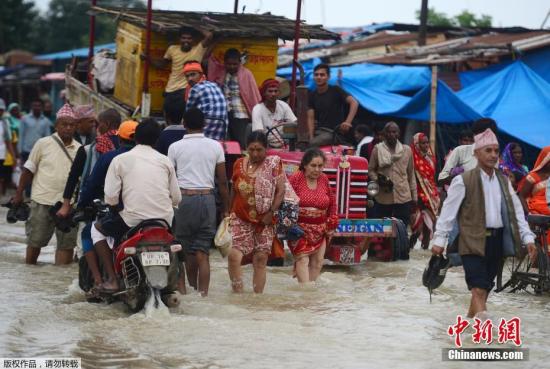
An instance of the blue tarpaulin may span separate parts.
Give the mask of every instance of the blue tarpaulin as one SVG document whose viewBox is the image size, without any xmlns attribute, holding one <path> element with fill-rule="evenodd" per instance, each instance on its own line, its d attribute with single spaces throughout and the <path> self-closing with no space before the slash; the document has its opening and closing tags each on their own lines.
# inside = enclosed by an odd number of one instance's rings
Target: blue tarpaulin
<svg viewBox="0 0 550 369">
<path fill-rule="evenodd" d="M 76 49 L 54 53 L 39 55 L 33 58 L 39 60 L 47 60 L 66 59 L 70 59 L 74 56 L 75 57 L 88 57 L 89 48 L 80 48 Z M 99 45 L 94 47 L 94 54 L 98 52 L 103 49 L 116 50 L 116 43 L 105 44 Z"/>
<path fill-rule="evenodd" d="M 339 85 L 356 99 L 361 106 L 377 114 L 383 115 L 388 112 L 392 112 L 397 110 L 406 105 L 410 98 L 406 96 L 390 92 L 375 88 L 364 88 L 359 82 L 347 77 L 341 80 Z"/>
<path fill-rule="evenodd" d="M 471 122 L 482 117 L 489 117 L 495 119 L 500 129 L 509 134 L 537 147 L 550 146 L 550 135 L 546 134 L 550 127 L 550 85 L 542 75 L 550 76 L 550 63 L 545 62 L 550 55 L 550 50 L 544 50 L 524 56 L 522 60 L 526 60 L 537 69 L 537 73 L 521 61 L 503 63 L 481 70 L 462 73 L 461 78 L 468 86 L 457 93 L 453 91 L 442 81 L 438 81 L 437 104 L 437 121 L 443 123 L 458 123 Z M 339 85 L 356 99 L 362 107 L 377 114 L 396 117 L 426 121 L 430 119 L 431 72 L 427 67 L 390 66 L 370 64 L 357 64 L 351 66 L 331 68 L 331 77 L 329 83 Z M 314 87 L 311 72 L 313 65 L 318 64 L 313 62 L 308 65 L 308 76 L 305 81 L 307 86 Z"/>
<path fill-rule="evenodd" d="M 550 84 L 550 48 L 543 49 L 525 54 L 527 55 L 522 56 L 520 60 Z M 459 77 L 463 89 L 509 66 L 515 62 L 511 60 L 507 60 L 500 63 L 492 65 L 486 68 L 459 73 Z"/>
<path fill-rule="evenodd" d="M 331 77 L 329 81 L 330 84 L 337 84 L 340 79 L 353 80 L 354 83 L 365 88 L 375 88 L 382 91 L 399 92 L 412 91 L 416 91 L 420 89 L 430 82 L 431 73 L 428 67 L 388 66 L 368 63 L 339 67 L 331 67 Z M 320 59 L 312 59 L 303 63 L 306 74 L 304 84 L 308 85 L 311 89 L 314 87 L 312 71 L 314 66 L 320 63 Z M 291 79 L 291 67 L 278 69 L 277 75 L 284 78 Z"/>
<path fill-rule="evenodd" d="M 352 80 L 363 88 L 368 89 L 375 88 L 382 91 L 395 92 L 417 91 L 430 83 L 431 77 L 430 68 L 424 67 L 390 66 L 375 64 L 366 64 L 359 64 L 343 67 L 335 67 L 331 68 L 331 76 L 330 83 L 336 83 L 339 78 L 346 80 Z"/>
<path fill-rule="evenodd" d="M 550 126 L 550 84 L 521 61 L 517 61 L 503 69 L 481 80 L 458 92 L 457 95 L 473 109 L 483 116 L 492 118 L 496 121 L 500 129 L 511 135 L 539 148 L 550 145 L 550 135 L 548 134 Z"/>
<path fill-rule="evenodd" d="M 459 97 L 442 81 L 438 79 L 436 114 L 436 121 L 447 123 L 461 123 L 470 122 L 483 117 L 468 105 Z M 428 84 L 414 96 L 401 108 L 395 111 L 389 111 L 383 114 L 388 115 L 405 118 L 426 121 L 430 120 L 431 84 Z"/>
</svg>

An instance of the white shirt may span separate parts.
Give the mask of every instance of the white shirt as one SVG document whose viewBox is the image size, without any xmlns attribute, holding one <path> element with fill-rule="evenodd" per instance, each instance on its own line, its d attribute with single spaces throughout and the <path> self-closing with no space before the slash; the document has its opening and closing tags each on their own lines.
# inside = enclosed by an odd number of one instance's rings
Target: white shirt
<svg viewBox="0 0 550 369">
<path fill-rule="evenodd" d="M 436 225 L 436 229 L 433 239 L 433 244 L 442 247 L 447 245 L 449 235 L 457 218 L 460 207 L 465 196 L 465 188 L 462 176 L 456 176 L 452 181 L 448 191 L 448 195 L 444 203 Z M 489 176 L 482 169 L 481 174 L 482 185 L 484 193 L 486 228 L 503 228 L 503 222 L 501 213 L 502 197 L 499 184 L 495 174 Z M 511 196 L 518 225 L 521 239 L 523 244 L 534 243 L 534 235 L 531 231 L 525 219 L 524 213 L 519 198 L 508 181 L 508 190 Z"/>
<path fill-rule="evenodd" d="M 205 137 L 201 132 L 195 134 L 187 134 L 180 140 L 169 146 L 168 153 L 168 157 L 173 165 L 176 169 L 178 184 L 181 189 L 213 189 L 215 186 L 215 171 L 216 165 L 225 162 L 224 152 L 220 142 Z"/>
<path fill-rule="evenodd" d="M 451 153 L 447 159 L 443 168 L 438 177 L 438 180 L 443 180 L 449 177 L 452 169 L 458 167 L 462 167 L 466 171 L 476 168 L 478 163 L 477 159 L 474 155 L 474 145 L 462 145 L 455 148 Z"/>
<path fill-rule="evenodd" d="M 63 193 L 70 170 L 72 166 L 72 162 L 67 156 L 53 137 L 56 137 L 61 140 L 58 134 L 55 133 L 51 136 L 45 137 L 38 140 L 32 149 L 28 158 L 24 165 L 33 175 L 31 194 L 31 199 L 38 204 L 47 205 L 53 205 L 59 201 L 63 201 Z M 64 146 L 73 161 L 80 145 L 76 140 L 72 139 L 71 143 Z"/>
<path fill-rule="evenodd" d="M 167 157 L 159 153 L 151 147 L 146 145 L 138 145 L 131 150 L 118 156 L 112 160 L 106 176 L 104 190 L 106 203 L 110 205 L 117 205 L 121 195 L 124 208 L 120 214 L 125 223 L 131 228 L 144 220 L 156 218 L 164 219 L 172 225 L 173 208 L 179 204 L 181 197 L 173 165 Z"/>
<path fill-rule="evenodd" d="M 254 106 L 252 113 L 252 131 L 262 130 L 265 131 L 270 128 L 279 124 L 296 122 L 298 120 L 288 104 L 280 100 L 277 100 L 275 111 L 273 112 L 266 107 L 264 102 Z M 280 146 L 281 142 L 273 134 L 268 137 L 271 146 Z M 277 129 L 275 134 L 282 134 L 282 132 Z"/>
<path fill-rule="evenodd" d="M 360 155 L 361 150 L 362 146 L 368 144 L 374 140 L 375 139 L 371 136 L 367 136 L 363 137 L 357 146 L 356 151 L 356 155 Z"/>
</svg>

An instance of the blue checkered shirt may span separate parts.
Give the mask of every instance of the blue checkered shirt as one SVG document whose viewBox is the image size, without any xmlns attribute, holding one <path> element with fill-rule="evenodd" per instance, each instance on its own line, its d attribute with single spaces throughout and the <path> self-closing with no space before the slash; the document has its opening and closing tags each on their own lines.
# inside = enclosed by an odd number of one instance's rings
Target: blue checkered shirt
<svg viewBox="0 0 550 369">
<path fill-rule="evenodd" d="M 205 122 L 204 135 L 209 138 L 217 140 L 221 140 L 225 139 L 228 122 L 227 107 L 227 102 L 221 89 L 215 83 L 208 81 L 202 81 L 191 88 L 187 102 L 186 109 L 197 108 L 201 110 L 205 116 Z"/>
</svg>

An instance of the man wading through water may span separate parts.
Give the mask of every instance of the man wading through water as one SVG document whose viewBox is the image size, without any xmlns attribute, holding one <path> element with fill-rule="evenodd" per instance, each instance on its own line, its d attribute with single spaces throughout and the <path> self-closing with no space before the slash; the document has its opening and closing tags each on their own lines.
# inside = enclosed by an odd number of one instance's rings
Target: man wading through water
<svg viewBox="0 0 550 369">
<path fill-rule="evenodd" d="M 176 169 L 178 184 L 182 194 L 182 200 L 176 212 L 175 220 L 175 236 L 184 246 L 185 262 L 189 284 L 204 296 L 208 294 L 210 275 L 209 250 L 216 232 L 216 204 L 214 192 L 215 184 L 217 180 L 222 206 L 222 214 L 224 218 L 229 216 L 229 194 L 227 182 L 224 152 L 220 143 L 204 136 L 203 130 L 205 122 L 204 115 L 199 109 L 191 108 L 184 115 L 184 124 L 188 133 L 180 140 L 171 145 L 168 150 L 168 157 Z M 183 273 L 180 277 L 179 290 L 183 293 L 184 280 Z"/>
<path fill-rule="evenodd" d="M 486 303 L 489 293 L 494 286 L 494 280 L 504 257 L 516 255 L 520 244 L 526 245 L 532 261 L 537 252 L 534 243 L 534 236 L 526 222 L 521 204 L 508 179 L 501 172 L 494 170 L 499 158 L 499 147 L 497 138 L 490 128 L 482 133 L 475 136 L 474 153 L 478 162 L 477 167 L 454 178 L 448 191 L 448 196 L 443 205 L 434 236 L 432 250 L 434 255 L 442 255 L 456 219 L 459 226 L 459 242 L 458 251 L 462 259 L 466 282 L 471 293 L 471 301 L 467 317 L 487 318 Z"/>
</svg>

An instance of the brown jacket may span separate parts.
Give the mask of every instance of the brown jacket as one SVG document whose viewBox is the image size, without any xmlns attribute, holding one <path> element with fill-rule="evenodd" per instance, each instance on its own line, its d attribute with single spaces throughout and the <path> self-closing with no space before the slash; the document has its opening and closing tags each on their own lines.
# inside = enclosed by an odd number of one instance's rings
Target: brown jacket
<svg viewBox="0 0 550 369">
<path fill-rule="evenodd" d="M 412 151 L 408 145 L 403 145 L 403 155 L 389 167 L 384 168 L 380 168 L 378 158 L 378 148 L 380 144 L 374 147 L 371 155 L 369 165 L 369 180 L 378 181 L 378 175 L 382 174 L 389 178 L 393 183 L 393 192 L 385 192 L 382 188 L 376 198 L 377 203 L 388 205 L 391 204 L 403 204 L 412 201 L 417 202 L 417 189 L 413 163 Z"/>
<path fill-rule="evenodd" d="M 458 214 L 459 234 L 459 241 L 458 250 L 460 255 L 465 255 L 472 254 L 481 256 L 485 255 L 486 222 L 485 217 L 485 204 L 484 195 L 479 166 L 474 169 L 463 173 L 462 176 L 465 188 L 465 195 Z M 517 221 L 507 179 L 499 171 L 495 171 L 500 186 L 502 197 L 502 203 L 501 212 L 503 217 L 504 231 L 503 239 L 504 247 L 504 256 L 513 256 L 521 245 L 521 240 Z"/>
</svg>

